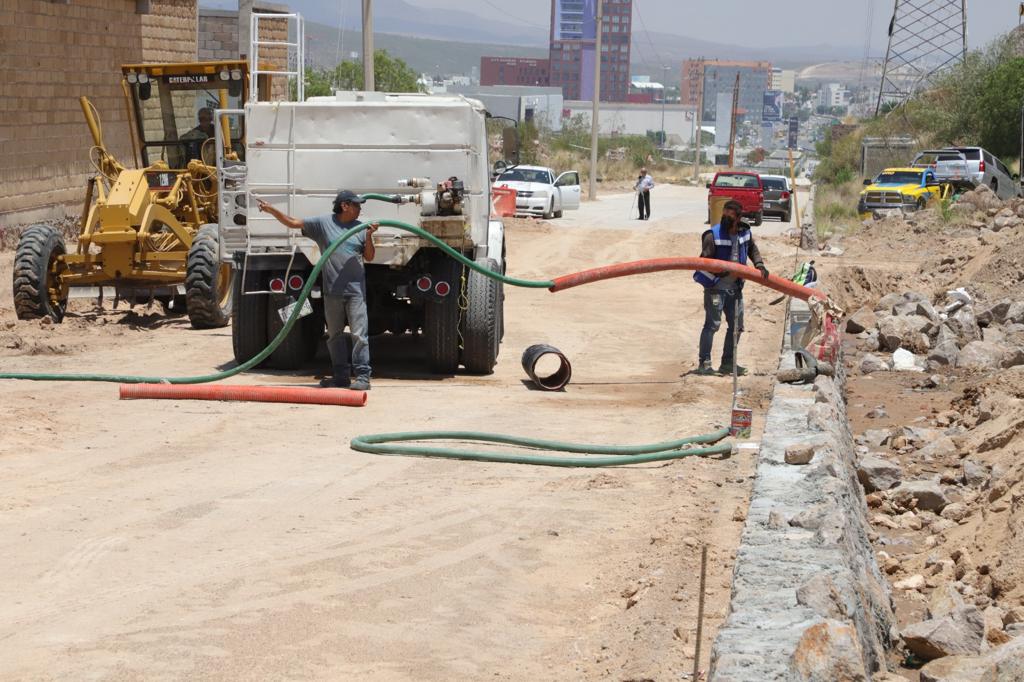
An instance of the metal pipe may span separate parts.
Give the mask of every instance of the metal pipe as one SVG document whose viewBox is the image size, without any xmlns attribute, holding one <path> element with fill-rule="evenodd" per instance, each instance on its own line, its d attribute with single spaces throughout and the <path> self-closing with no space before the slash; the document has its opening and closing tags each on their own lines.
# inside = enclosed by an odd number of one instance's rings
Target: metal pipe
<svg viewBox="0 0 1024 682">
<path fill-rule="evenodd" d="M 522 365 L 524 370 L 537 387 L 546 391 L 561 391 L 570 382 L 572 371 L 571 364 L 563 353 L 556 348 L 546 344 L 536 344 L 527 348 L 522 355 Z M 551 375 L 542 377 L 537 375 L 537 366 L 541 358 L 554 354 L 559 360 L 560 364 L 558 369 Z"/>
</svg>

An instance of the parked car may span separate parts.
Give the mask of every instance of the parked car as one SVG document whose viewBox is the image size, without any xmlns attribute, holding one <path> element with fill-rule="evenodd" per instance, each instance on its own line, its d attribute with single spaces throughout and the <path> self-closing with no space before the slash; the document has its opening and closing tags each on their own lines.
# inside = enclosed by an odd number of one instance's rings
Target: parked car
<svg viewBox="0 0 1024 682">
<path fill-rule="evenodd" d="M 792 191 L 789 178 L 779 175 L 760 175 L 764 193 L 763 215 L 779 217 L 784 222 L 790 222 L 792 211 Z"/>
<path fill-rule="evenodd" d="M 712 182 L 706 185 L 709 190 L 708 198 L 709 222 L 710 223 L 710 209 L 712 200 L 716 197 L 726 197 L 737 200 L 743 207 L 742 216 L 753 220 L 755 226 L 761 225 L 763 221 L 764 201 L 764 192 L 760 177 L 757 173 L 737 171 L 723 171 L 716 174 Z"/>
<path fill-rule="evenodd" d="M 912 168 L 931 169 L 934 173 L 937 181 L 958 184 L 967 184 L 974 186 L 974 179 L 970 171 L 970 165 L 965 154 L 959 150 L 949 149 L 922 151 L 915 156 L 911 164 Z"/>
<path fill-rule="evenodd" d="M 861 218 L 868 218 L 888 212 L 908 213 L 926 208 L 931 202 L 951 196 L 952 190 L 951 184 L 937 181 L 934 171 L 929 168 L 912 168 L 889 168 L 882 171 L 873 181 L 868 179 L 864 180 L 865 189 L 860 193 L 857 210 Z"/>
<path fill-rule="evenodd" d="M 985 149 L 978 147 L 950 147 L 946 149 L 958 151 L 964 154 L 967 164 L 968 176 L 975 186 L 983 184 L 990 187 L 1001 199 L 1006 199 L 1020 195 L 1019 182 L 1000 160 Z"/>
<path fill-rule="evenodd" d="M 556 176 L 551 168 L 519 165 L 503 171 L 493 183 L 493 187 L 507 187 L 516 190 L 516 215 L 537 215 L 546 219 L 561 218 L 564 210 L 575 210 L 580 207 L 581 191 L 578 171 L 568 171 Z"/>
</svg>

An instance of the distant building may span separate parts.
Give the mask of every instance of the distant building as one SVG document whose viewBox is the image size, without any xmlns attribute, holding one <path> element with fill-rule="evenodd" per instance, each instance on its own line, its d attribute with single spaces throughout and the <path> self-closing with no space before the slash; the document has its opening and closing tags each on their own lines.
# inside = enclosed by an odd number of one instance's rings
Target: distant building
<svg viewBox="0 0 1024 682">
<path fill-rule="evenodd" d="M 828 108 L 839 107 L 847 107 L 850 101 L 850 92 L 842 85 L 838 83 L 829 83 L 821 86 L 818 93 L 818 98 L 819 106 Z"/>
<path fill-rule="evenodd" d="M 778 68 L 771 69 L 770 85 L 769 89 L 780 91 L 791 94 L 795 92 L 796 71 L 792 70 L 785 70 Z"/>
<path fill-rule="evenodd" d="M 479 100 L 491 115 L 511 118 L 520 122 L 532 122 L 538 127 L 556 131 L 561 130 L 564 110 L 561 88 L 536 86 L 478 86 L 451 84 L 444 91 L 450 94 L 461 94 L 467 97 Z"/>
<path fill-rule="evenodd" d="M 732 93 L 735 85 L 736 75 L 740 75 L 740 89 L 738 106 L 741 116 L 750 121 L 760 121 L 762 110 L 764 92 L 770 89 L 772 68 L 769 62 L 690 59 L 683 63 L 680 95 L 682 104 L 696 107 L 703 91 L 703 120 L 717 120 L 717 109 L 718 95 L 722 93 Z"/>
<path fill-rule="evenodd" d="M 601 106 L 599 122 L 600 133 L 604 135 L 642 135 L 661 131 L 664 125 L 668 146 L 680 146 L 693 142 L 696 119 L 694 107 L 672 104 L 659 103 L 611 103 Z M 563 118 L 578 117 L 589 127 L 593 103 L 584 101 L 566 101 L 563 106 Z M 609 145 L 615 146 L 614 139 Z"/>
<path fill-rule="evenodd" d="M 566 99 L 593 101 L 594 72 L 596 64 L 597 0 L 552 0 L 549 55 L 550 67 L 550 84 L 561 88 Z M 601 58 L 601 100 L 620 102 L 627 100 L 630 84 L 630 50 L 632 11 L 632 0 L 604 0 Z"/>
<path fill-rule="evenodd" d="M 660 103 L 664 98 L 664 94 L 665 88 L 663 84 L 651 81 L 649 76 L 634 76 L 631 81 L 630 89 L 627 95 L 627 101 L 631 103 Z"/>
<path fill-rule="evenodd" d="M 492 57 L 482 56 L 480 64 L 480 86 L 510 85 L 535 86 L 549 86 L 549 59 L 544 59 L 521 57 Z"/>
</svg>

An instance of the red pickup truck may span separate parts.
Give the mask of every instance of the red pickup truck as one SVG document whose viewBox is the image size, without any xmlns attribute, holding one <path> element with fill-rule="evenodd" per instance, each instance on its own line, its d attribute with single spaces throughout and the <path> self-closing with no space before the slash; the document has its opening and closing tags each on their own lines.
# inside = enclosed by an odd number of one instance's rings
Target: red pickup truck
<svg viewBox="0 0 1024 682">
<path fill-rule="evenodd" d="M 743 207 L 743 217 L 752 219 L 755 226 L 761 225 L 763 220 L 763 210 L 764 196 L 762 183 L 759 175 L 755 173 L 738 171 L 723 171 L 716 174 L 713 181 L 706 185 L 709 190 L 708 198 L 709 216 L 710 223 L 710 209 L 712 198 L 725 196 L 740 202 Z"/>
</svg>

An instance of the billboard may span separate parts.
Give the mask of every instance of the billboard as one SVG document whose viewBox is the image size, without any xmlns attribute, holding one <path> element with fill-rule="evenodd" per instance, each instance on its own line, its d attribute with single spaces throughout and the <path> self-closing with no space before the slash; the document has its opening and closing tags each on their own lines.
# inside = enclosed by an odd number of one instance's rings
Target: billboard
<svg viewBox="0 0 1024 682">
<path fill-rule="evenodd" d="M 782 120 L 783 106 L 783 95 L 782 91 L 770 90 L 764 92 L 763 103 L 762 120 L 776 122 Z"/>
<path fill-rule="evenodd" d="M 796 149 L 798 146 L 799 122 L 799 118 L 789 118 L 788 141 L 788 149 Z"/>
</svg>

